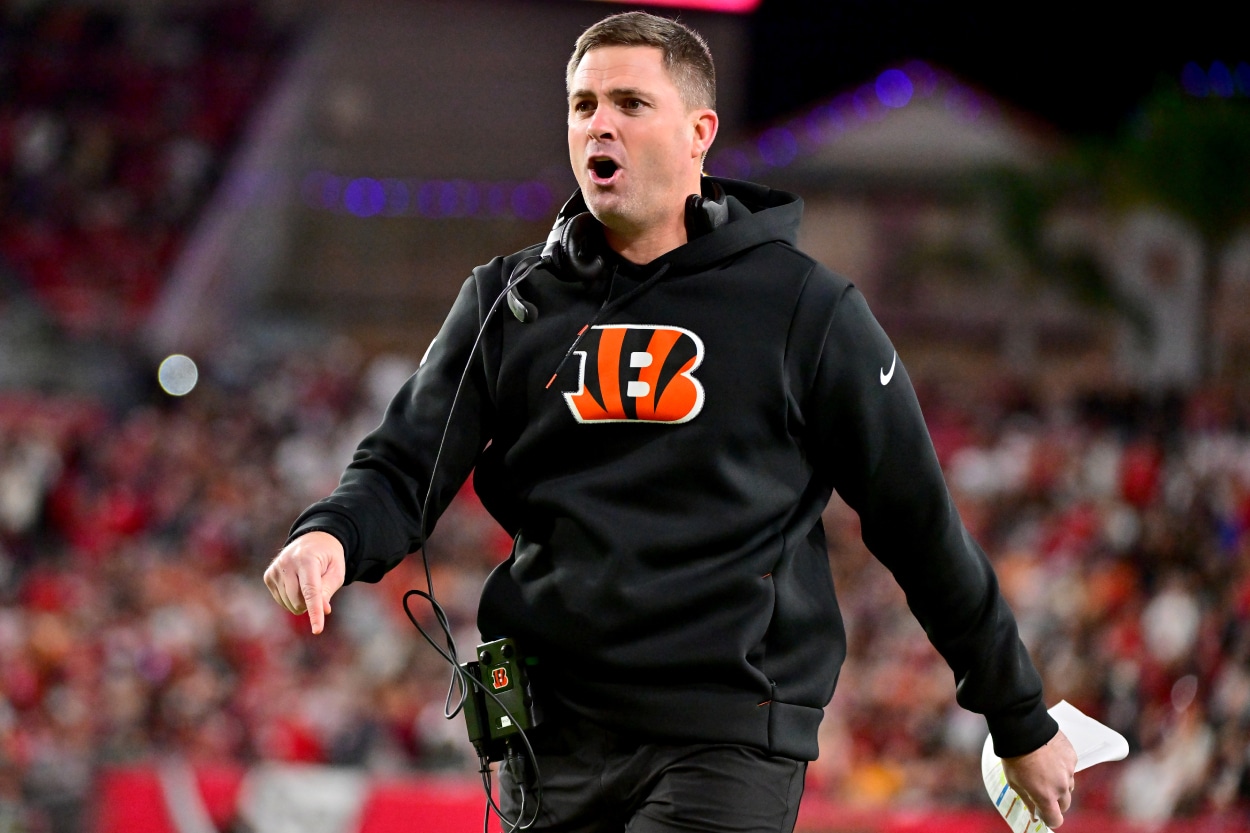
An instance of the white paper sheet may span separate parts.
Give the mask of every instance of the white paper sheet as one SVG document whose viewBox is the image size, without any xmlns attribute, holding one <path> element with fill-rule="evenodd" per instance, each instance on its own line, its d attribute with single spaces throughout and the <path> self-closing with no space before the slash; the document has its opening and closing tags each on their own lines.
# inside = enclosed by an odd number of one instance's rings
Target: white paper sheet
<svg viewBox="0 0 1250 833">
<path fill-rule="evenodd" d="M 1125 758 L 1129 750 L 1127 740 L 1116 731 L 1089 717 L 1064 700 L 1048 710 L 1077 752 L 1076 772 L 1096 764 Z M 986 789 L 991 801 L 1015 833 L 1050 833 L 1050 829 L 1040 820 L 1033 821 L 1029 810 L 1013 789 L 1007 784 L 1001 760 L 993 752 L 992 739 L 987 736 L 982 755 L 982 773 Z"/>
</svg>

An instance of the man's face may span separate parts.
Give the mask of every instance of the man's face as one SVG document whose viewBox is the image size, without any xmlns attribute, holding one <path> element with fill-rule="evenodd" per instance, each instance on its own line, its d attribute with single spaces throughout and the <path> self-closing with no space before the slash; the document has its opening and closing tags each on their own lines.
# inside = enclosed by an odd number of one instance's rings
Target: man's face
<svg viewBox="0 0 1250 833">
<path fill-rule="evenodd" d="M 683 210 L 686 195 L 699 192 L 700 158 L 715 135 L 716 117 L 711 110 L 688 109 L 664 65 L 661 49 L 644 46 L 609 46 L 588 51 L 577 66 L 570 85 L 568 136 L 571 165 L 589 208 L 609 230 L 622 234 L 637 234 L 667 223 Z"/>
</svg>

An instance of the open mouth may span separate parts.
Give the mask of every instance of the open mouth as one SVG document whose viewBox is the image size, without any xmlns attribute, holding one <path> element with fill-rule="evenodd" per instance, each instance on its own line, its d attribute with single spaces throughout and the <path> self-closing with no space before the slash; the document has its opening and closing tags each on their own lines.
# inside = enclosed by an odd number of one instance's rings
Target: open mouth
<svg viewBox="0 0 1250 833">
<path fill-rule="evenodd" d="M 619 165 L 615 161 L 605 158 L 592 159 L 590 166 L 593 180 L 600 184 L 605 184 L 614 178 L 619 169 Z"/>
</svg>

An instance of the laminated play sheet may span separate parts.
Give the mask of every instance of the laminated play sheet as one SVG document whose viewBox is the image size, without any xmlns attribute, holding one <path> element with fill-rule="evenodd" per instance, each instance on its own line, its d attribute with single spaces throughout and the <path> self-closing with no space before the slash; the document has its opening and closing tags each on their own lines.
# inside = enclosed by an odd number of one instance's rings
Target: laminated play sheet
<svg viewBox="0 0 1250 833">
<path fill-rule="evenodd" d="M 1129 752 L 1127 740 L 1116 731 L 1089 717 L 1065 701 L 1061 701 L 1047 711 L 1057 722 L 1077 753 L 1077 772 L 1099 763 L 1124 759 Z M 982 755 L 982 772 L 987 794 L 1014 833 L 1050 833 L 1050 828 L 1041 821 L 1032 819 L 1030 811 L 1014 790 L 1008 785 L 1001 760 L 993 752 L 992 739 L 987 736 Z"/>
</svg>

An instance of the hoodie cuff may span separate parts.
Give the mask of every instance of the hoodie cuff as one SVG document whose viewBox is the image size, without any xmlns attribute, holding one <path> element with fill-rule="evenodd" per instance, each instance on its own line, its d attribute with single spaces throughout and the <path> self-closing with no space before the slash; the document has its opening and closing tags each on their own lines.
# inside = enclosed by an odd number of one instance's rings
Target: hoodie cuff
<svg viewBox="0 0 1250 833">
<path fill-rule="evenodd" d="M 354 523 L 346 516 L 333 511 L 306 511 L 295 522 L 286 540 L 286 544 L 309 532 L 320 531 L 332 535 L 343 545 L 345 559 L 345 584 L 351 583 L 356 578 L 358 555 L 358 535 Z"/>
<path fill-rule="evenodd" d="M 1054 737 L 1059 729 L 1057 722 L 1047 713 L 1044 703 L 1039 698 L 1027 705 L 1003 712 L 985 715 L 993 741 L 994 751 L 999 758 L 1016 757 L 1030 753 L 1042 747 Z"/>
</svg>

